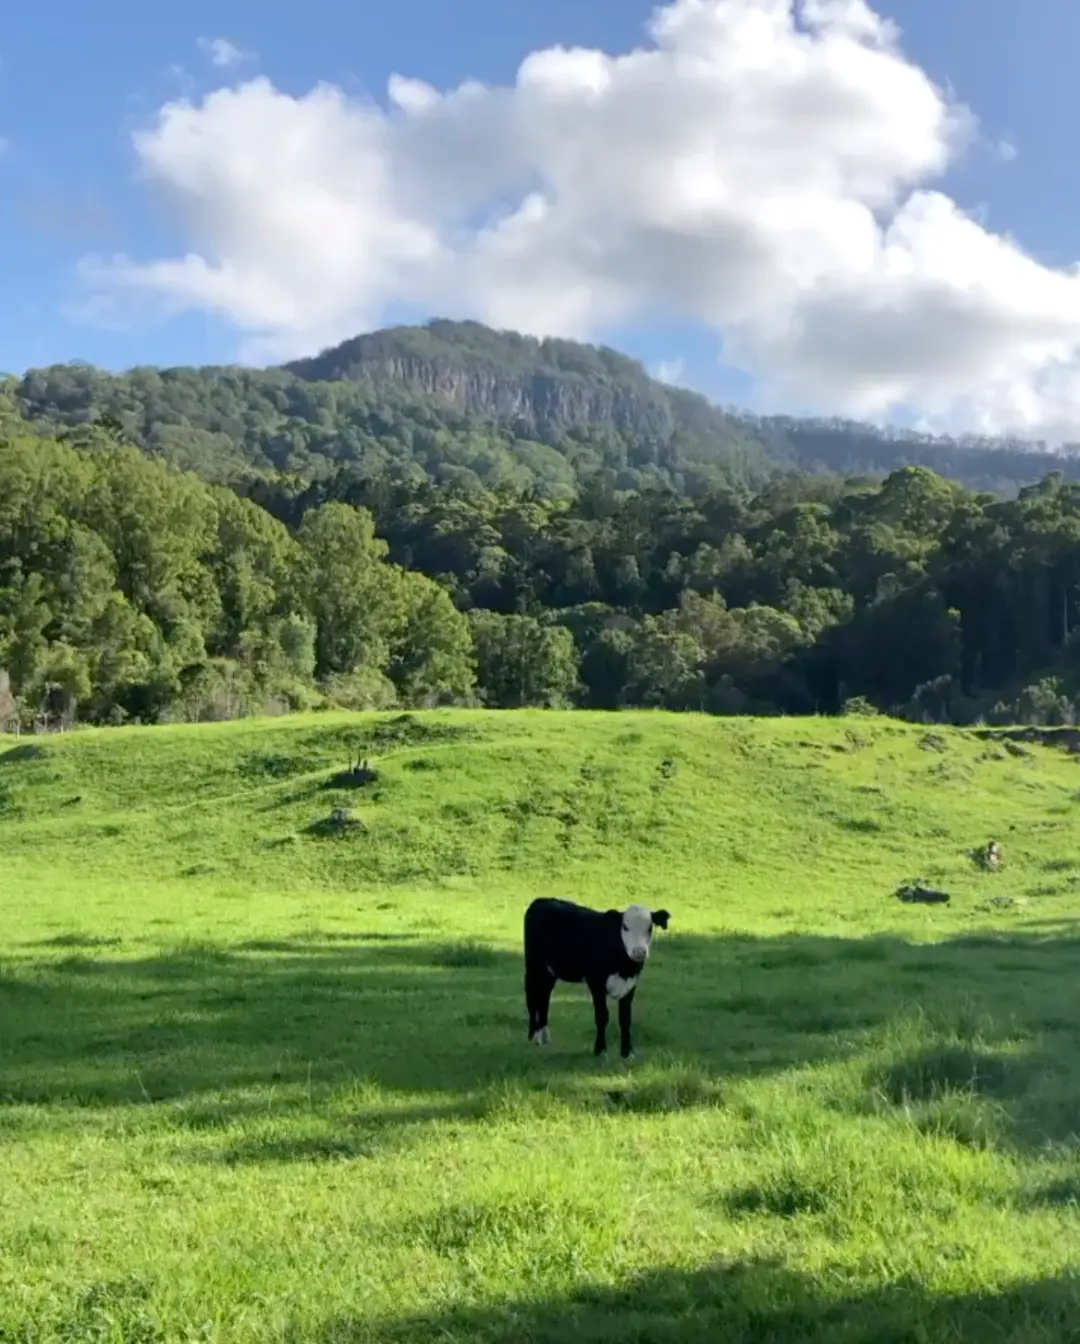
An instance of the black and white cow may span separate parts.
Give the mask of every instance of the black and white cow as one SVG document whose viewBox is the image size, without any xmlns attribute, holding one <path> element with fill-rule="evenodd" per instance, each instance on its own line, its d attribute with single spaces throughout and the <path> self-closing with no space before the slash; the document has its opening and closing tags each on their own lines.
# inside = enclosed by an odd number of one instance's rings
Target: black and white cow
<svg viewBox="0 0 1080 1344">
<path fill-rule="evenodd" d="M 529 1040 L 545 1046 L 549 1040 L 548 1018 L 551 995 L 557 980 L 587 984 L 593 1000 L 596 1029 L 594 1052 L 598 1057 L 606 1051 L 606 1030 L 609 1019 L 607 997 L 617 1000 L 622 1058 L 632 1058 L 631 1025 L 632 1003 L 639 978 L 649 954 L 654 926 L 666 930 L 670 913 L 635 904 L 624 910 L 599 911 L 560 899 L 538 898 L 529 905 L 524 917 L 525 990 L 529 1019 Z"/>
</svg>

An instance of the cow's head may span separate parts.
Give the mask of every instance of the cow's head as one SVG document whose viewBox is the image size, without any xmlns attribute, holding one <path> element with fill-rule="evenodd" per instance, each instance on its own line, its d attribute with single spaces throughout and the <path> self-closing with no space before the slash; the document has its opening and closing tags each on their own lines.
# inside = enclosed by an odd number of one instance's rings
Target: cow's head
<svg viewBox="0 0 1080 1344">
<path fill-rule="evenodd" d="M 627 956 L 633 961 L 644 964 L 650 952 L 653 931 L 656 927 L 667 929 L 670 914 L 665 910 L 652 911 L 643 905 L 635 904 L 623 911 L 619 917 L 621 924 L 621 936 Z"/>
</svg>

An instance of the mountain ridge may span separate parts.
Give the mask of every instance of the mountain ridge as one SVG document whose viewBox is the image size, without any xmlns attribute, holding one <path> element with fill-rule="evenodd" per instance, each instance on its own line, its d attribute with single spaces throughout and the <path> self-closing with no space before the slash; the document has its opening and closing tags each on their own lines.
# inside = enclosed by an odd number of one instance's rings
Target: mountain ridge
<svg viewBox="0 0 1080 1344">
<path fill-rule="evenodd" d="M 427 394 L 446 398 L 465 411 L 497 416 L 530 413 L 537 422 L 544 421 L 553 384 L 598 383 L 614 404 L 623 383 L 636 388 L 641 403 L 657 406 L 658 432 L 686 425 L 702 429 L 723 421 L 765 427 L 775 452 L 781 436 L 824 428 L 841 429 L 853 437 L 878 436 L 930 451 L 958 447 L 974 451 L 1025 451 L 1067 461 L 1080 456 L 1080 444 L 1051 449 L 1042 441 L 1023 441 L 1009 435 L 935 434 L 887 424 L 880 426 L 836 416 L 815 417 L 780 414 L 761 415 L 716 403 L 698 390 L 668 384 L 649 374 L 642 361 L 603 344 L 526 336 L 513 331 L 492 328 L 476 321 L 435 318 L 423 324 L 401 324 L 350 338 L 313 356 L 284 364 L 279 367 L 309 381 L 351 381 L 383 378 L 416 386 Z M 481 375 L 504 372 L 507 354 L 521 355 L 527 352 L 533 356 L 533 368 L 521 368 L 520 385 L 531 382 L 541 393 L 538 405 L 527 406 L 527 398 L 518 390 L 512 406 L 499 406 L 483 395 Z M 615 414 L 620 426 L 633 417 Z M 436 360 L 443 364 L 439 373 L 432 368 Z"/>
<path fill-rule="evenodd" d="M 698 392 L 661 383 L 637 360 L 608 346 L 496 330 L 476 322 L 435 318 L 423 324 L 392 326 L 357 336 L 310 357 L 267 369 L 220 366 L 140 367 L 115 376 L 82 362 L 48 366 L 0 381 L 0 396 L 20 419 L 51 431 L 75 431 L 96 420 L 109 420 L 147 452 L 221 483 L 253 475 L 293 474 L 316 480 L 346 466 L 364 474 L 489 486 L 534 487 L 546 494 L 572 494 L 584 479 L 601 473 L 615 489 L 662 487 L 689 494 L 721 485 L 756 490 L 780 472 L 881 477 L 906 465 L 926 466 L 975 490 L 1007 495 L 1054 470 L 1080 480 L 1080 453 L 1007 439 L 970 435 L 953 438 L 832 418 L 762 416 L 717 405 Z"/>
</svg>

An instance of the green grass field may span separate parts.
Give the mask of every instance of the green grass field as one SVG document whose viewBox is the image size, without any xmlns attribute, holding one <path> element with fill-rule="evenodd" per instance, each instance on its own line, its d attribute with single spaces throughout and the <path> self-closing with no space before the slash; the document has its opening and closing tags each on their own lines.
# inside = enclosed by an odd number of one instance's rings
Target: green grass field
<svg viewBox="0 0 1080 1344">
<path fill-rule="evenodd" d="M 307 718 L 12 740 L 0 759 L 0 1341 L 128 1342 L 645 1341 L 1051 1342 L 1080 1338 L 1080 759 L 1062 750 L 871 719 L 750 721 L 653 714 L 437 713 Z M 561 894 L 603 907 L 639 900 L 671 911 L 635 1000 L 636 1061 L 593 1061 L 591 1007 L 584 987 L 557 987 L 547 1051 L 526 1045 L 521 914 L 535 894 Z M 906 905 L 892 893 L 913 878 L 951 891 L 950 906 Z M 357 745 L 380 774 L 360 789 L 330 787 Z M 967 852 L 995 837 L 1004 845 L 1003 871 L 981 873 Z M 335 807 L 352 806 L 363 824 L 337 834 L 325 821 Z"/>
</svg>

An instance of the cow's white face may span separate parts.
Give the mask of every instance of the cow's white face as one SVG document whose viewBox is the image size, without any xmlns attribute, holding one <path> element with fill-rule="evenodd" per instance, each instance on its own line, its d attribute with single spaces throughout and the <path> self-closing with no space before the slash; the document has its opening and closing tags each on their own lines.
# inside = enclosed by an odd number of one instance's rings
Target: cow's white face
<svg viewBox="0 0 1080 1344">
<path fill-rule="evenodd" d="M 621 934 L 624 947 L 629 958 L 633 961 L 643 964 L 649 955 L 653 928 L 652 912 L 646 907 L 636 904 L 622 912 Z"/>
</svg>

